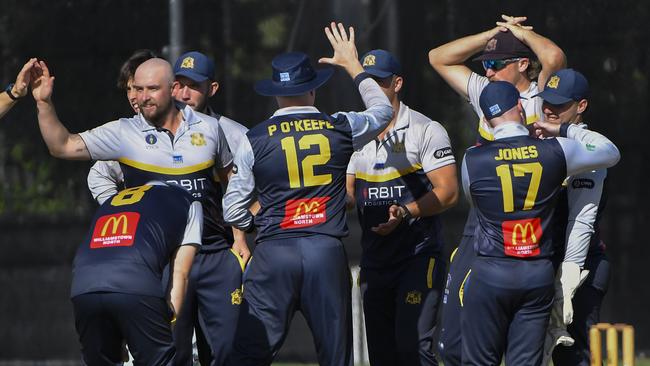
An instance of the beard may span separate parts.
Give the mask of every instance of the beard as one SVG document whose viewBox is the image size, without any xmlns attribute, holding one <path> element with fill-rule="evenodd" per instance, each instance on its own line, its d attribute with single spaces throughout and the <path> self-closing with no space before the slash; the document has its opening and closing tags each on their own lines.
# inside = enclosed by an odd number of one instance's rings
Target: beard
<svg viewBox="0 0 650 366">
<path fill-rule="evenodd" d="M 157 127 L 164 125 L 165 119 L 169 111 L 173 108 L 173 104 L 170 99 L 166 105 L 161 105 L 153 103 L 141 104 L 139 107 L 140 111 L 147 121 Z"/>
</svg>

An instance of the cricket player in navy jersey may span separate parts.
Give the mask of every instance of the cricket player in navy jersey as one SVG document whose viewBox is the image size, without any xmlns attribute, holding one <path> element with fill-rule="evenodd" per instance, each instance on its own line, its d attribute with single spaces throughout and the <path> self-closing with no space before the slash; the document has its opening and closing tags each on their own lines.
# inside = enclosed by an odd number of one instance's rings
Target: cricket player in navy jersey
<svg viewBox="0 0 650 366">
<path fill-rule="evenodd" d="M 340 238 L 347 234 L 345 207 L 346 203 L 345 179 L 347 166 L 354 149 L 361 148 L 385 128 L 393 115 L 390 103 L 376 82 L 365 73 L 359 61 L 354 41 L 354 30 L 349 27 L 349 36 L 342 24 L 331 23 L 325 32 L 334 50 L 333 58 L 321 58 L 318 62 L 342 66 L 355 81 L 367 109 L 363 112 L 351 112 L 328 115 L 314 107 L 315 89 L 325 83 L 334 71 L 330 68 L 314 70 L 307 56 L 300 52 L 283 53 L 272 61 L 273 78 L 256 83 L 255 90 L 261 95 L 274 96 L 280 108 L 267 120 L 250 129 L 236 153 L 235 170 L 224 198 L 224 217 L 227 222 L 246 230 L 257 229 L 257 247 L 244 276 L 244 298 L 232 353 L 225 364 L 232 366 L 270 365 L 282 344 L 295 311 L 302 311 L 313 333 L 319 364 L 330 366 L 352 366 L 351 280 L 345 250 Z M 261 208 L 255 217 L 248 208 L 256 193 Z"/>
<path fill-rule="evenodd" d="M 136 364 L 149 365 L 176 365 L 174 360 L 175 350 L 172 340 L 173 317 L 181 310 L 189 273 L 197 247 L 201 245 L 202 207 L 186 190 L 160 182 L 149 182 L 144 185 L 123 190 L 107 200 L 96 212 L 89 232 L 78 248 L 74 261 L 71 292 L 76 328 L 82 348 L 82 357 L 85 365 L 121 365 L 123 341 L 127 342 Z M 169 264 L 173 274 L 169 289 L 165 291 L 161 286 L 163 269 Z"/>
<path fill-rule="evenodd" d="M 527 18 L 502 15 L 504 22 L 497 22 L 497 26 L 489 30 L 458 39 L 433 49 L 429 53 L 430 64 L 453 89 L 469 102 L 479 119 L 477 139 L 477 144 L 493 140 L 491 128 L 484 118 L 478 101 L 483 88 L 491 81 L 507 81 L 516 86 L 523 98 L 522 105 L 526 113 L 526 122 L 530 125 L 542 117 L 542 99 L 534 96 L 541 90 L 549 74 L 565 66 L 566 62 L 564 54 L 561 49 L 550 40 L 532 31 L 531 27 L 521 25 Z M 446 366 L 460 366 L 461 349 L 460 314 L 463 304 L 463 283 L 466 278 L 475 253 L 470 247 L 477 223 L 475 214 L 471 207 L 460 244 L 452 254 L 443 300 L 440 337 L 438 344 L 438 350 Z M 464 64 L 471 56 L 482 51 L 475 60 L 480 61 L 485 71 L 484 77 L 474 72 Z"/>
<path fill-rule="evenodd" d="M 561 136 L 556 138 L 540 139 L 529 135 L 518 89 L 508 82 L 498 81 L 486 85 L 479 99 L 480 107 L 494 131 L 495 141 L 466 150 L 462 167 L 462 183 L 467 198 L 476 209 L 478 224 L 473 244 L 477 255 L 471 266 L 471 272 L 464 287 L 464 307 L 461 314 L 462 350 L 462 365 L 499 365 L 505 353 L 505 365 L 542 365 L 543 345 L 554 294 L 553 242 L 556 230 L 563 230 L 553 225 L 553 215 L 561 187 L 566 176 L 615 165 L 621 156 L 614 144 L 602 135 L 573 125 L 537 122 L 533 125 L 544 137 Z M 574 252 L 574 242 L 569 241 L 566 252 Z"/>
<path fill-rule="evenodd" d="M 347 173 L 347 192 L 353 206 L 355 201 L 362 229 L 362 248 L 360 281 L 370 362 L 373 366 L 390 365 L 437 365 L 433 350 L 433 334 L 446 271 L 445 260 L 440 256 L 443 246 L 442 227 L 437 215 L 455 204 L 458 198 L 458 184 L 455 161 L 447 132 L 442 125 L 413 110 L 400 101 L 399 94 L 404 83 L 400 63 L 386 50 L 372 50 L 361 57 L 364 70 L 376 80 L 392 104 L 395 114 L 389 124 L 375 139 L 353 154 Z"/>
<path fill-rule="evenodd" d="M 591 326 L 599 322 L 600 308 L 607 289 L 610 275 L 610 265 L 605 252 L 605 247 L 599 235 L 599 222 L 606 203 L 606 194 L 605 185 L 608 174 L 607 169 L 598 169 L 570 176 L 564 184 L 555 214 L 555 221 L 558 226 L 567 225 L 565 233 L 559 230 L 555 256 L 556 266 L 560 267 L 559 273 L 556 277 L 556 291 L 553 310 L 545 344 L 545 365 L 549 364 L 552 355 L 554 366 L 590 365 L 590 355 L 588 334 Z M 543 91 L 538 95 L 544 99 L 543 108 L 546 121 L 557 124 L 570 123 L 583 128 L 587 128 L 583 117 L 589 103 L 589 87 L 587 79 L 579 72 L 572 69 L 562 69 L 550 76 Z M 574 251 L 565 251 L 566 247 L 572 248 Z"/>
<path fill-rule="evenodd" d="M 197 336 L 197 348 L 201 365 L 222 365 L 231 348 L 238 315 L 243 267 L 250 255 L 244 232 L 234 229 L 232 235 L 226 227 L 223 240 L 233 244 L 233 248 L 220 246 L 216 249 L 206 244 L 195 257 L 195 263 L 191 272 L 184 312 L 179 315 L 174 331 L 175 342 L 177 349 L 177 363 L 184 365 L 192 365 L 192 335 L 194 330 Z M 179 56 L 174 65 L 175 87 L 173 96 L 177 101 L 186 105 L 197 111 L 217 119 L 229 146 L 239 146 L 241 139 L 245 138 L 247 128 L 236 122 L 215 112 L 208 104 L 208 100 L 217 92 L 219 85 L 215 80 L 215 66 L 213 61 L 205 55 L 195 50 Z M 122 173 L 118 164 L 115 168 L 110 161 L 100 161 L 95 164 L 88 177 L 89 187 L 93 195 L 98 201 L 115 190 Z M 213 203 L 221 205 L 221 190 L 218 191 Z M 205 326 L 213 329 L 204 330 Z"/>
</svg>

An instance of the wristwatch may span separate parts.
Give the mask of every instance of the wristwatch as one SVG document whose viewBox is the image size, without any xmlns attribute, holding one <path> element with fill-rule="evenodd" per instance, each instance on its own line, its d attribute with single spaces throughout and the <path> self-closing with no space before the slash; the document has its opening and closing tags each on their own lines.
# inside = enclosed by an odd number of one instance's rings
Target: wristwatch
<svg viewBox="0 0 650 366">
<path fill-rule="evenodd" d="M 12 93 L 12 90 L 15 84 L 14 83 L 10 83 L 5 89 L 5 91 L 11 99 L 15 101 L 22 97 L 18 96 L 17 96 Z"/>
</svg>

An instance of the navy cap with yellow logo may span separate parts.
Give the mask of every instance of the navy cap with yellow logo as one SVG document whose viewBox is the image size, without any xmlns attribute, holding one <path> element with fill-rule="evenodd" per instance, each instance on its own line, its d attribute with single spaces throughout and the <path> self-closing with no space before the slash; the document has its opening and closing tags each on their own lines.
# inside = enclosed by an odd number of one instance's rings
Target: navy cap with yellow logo
<svg viewBox="0 0 650 366">
<path fill-rule="evenodd" d="M 544 90 L 536 95 L 540 97 L 546 102 L 553 105 L 559 105 L 574 101 L 578 102 L 589 97 L 589 85 L 587 79 L 579 72 L 568 68 L 557 71 L 550 76 L 545 85 Z"/>
<path fill-rule="evenodd" d="M 174 72 L 175 76 L 184 76 L 189 78 L 196 82 L 202 82 L 206 80 L 215 80 L 215 63 L 205 55 L 197 51 L 193 51 L 182 54 L 176 61 L 174 67 Z"/>
<path fill-rule="evenodd" d="M 381 49 L 375 49 L 366 53 L 360 60 L 366 73 L 381 78 L 386 78 L 393 75 L 401 75 L 401 66 L 399 62 L 392 54 L 385 50 Z"/>
</svg>

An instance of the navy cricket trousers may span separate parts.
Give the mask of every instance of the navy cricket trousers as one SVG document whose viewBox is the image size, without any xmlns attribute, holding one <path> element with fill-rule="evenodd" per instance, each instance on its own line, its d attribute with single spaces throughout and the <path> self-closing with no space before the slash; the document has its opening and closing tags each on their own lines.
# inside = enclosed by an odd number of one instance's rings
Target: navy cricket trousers
<svg viewBox="0 0 650 366">
<path fill-rule="evenodd" d="M 360 281 L 370 362 L 374 366 L 393 366 L 397 365 L 420 366 L 434 366 L 438 364 L 433 352 L 433 335 L 437 314 L 438 304 L 442 290 L 445 272 L 445 262 L 427 255 L 421 255 L 389 268 L 361 268 Z"/>
<path fill-rule="evenodd" d="M 554 293 L 554 269 L 551 261 L 546 259 L 529 260 L 509 258 L 496 258 L 479 256 L 473 261 L 472 271 L 465 284 L 463 307 L 461 314 L 462 350 L 462 365 L 485 366 L 499 366 L 505 353 L 505 366 L 538 366 L 542 363 L 544 341 L 550 315 Z"/>
<path fill-rule="evenodd" d="M 173 313 L 163 298 L 111 292 L 95 292 L 76 296 L 72 299 L 76 328 L 82 348 L 82 355 L 84 363 L 91 366 L 114 365 L 122 363 L 123 353 L 123 343 L 125 339 L 134 360 L 135 365 L 175 365 L 174 361 L 175 351 L 172 341 L 171 321 Z"/>
<path fill-rule="evenodd" d="M 338 238 L 322 235 L 312 235 L 304 237 L 267 240 L 259 243 L 244 273 L 244 300 L 241 308 L 232 352 L 225 365 L 233 366 L 259 366 L 270 365 L 280 348 L 287 334 L 292 318 L 296 311 L 302 312 L 313 334 L 319 365 L 324 366 L 353 366 L 352 349 L 351 280 L 346 254 L 342 243 Z"/>
<path fill-rule="evenodd" d="M 437 344 L 438 352 L 445 366 L 461 366 L 462 343 L 461 328 L 461 312 L 463 301 L 462 295 L 464 294 L 464 283 L 470 272 L 471 265 L 476 256 L 473 246 L 473 236 L 463 236 L 461 242 L 450 259 L 450 264 L 445 286 L 441 308 L 440 331 Z"/>
</svg>

